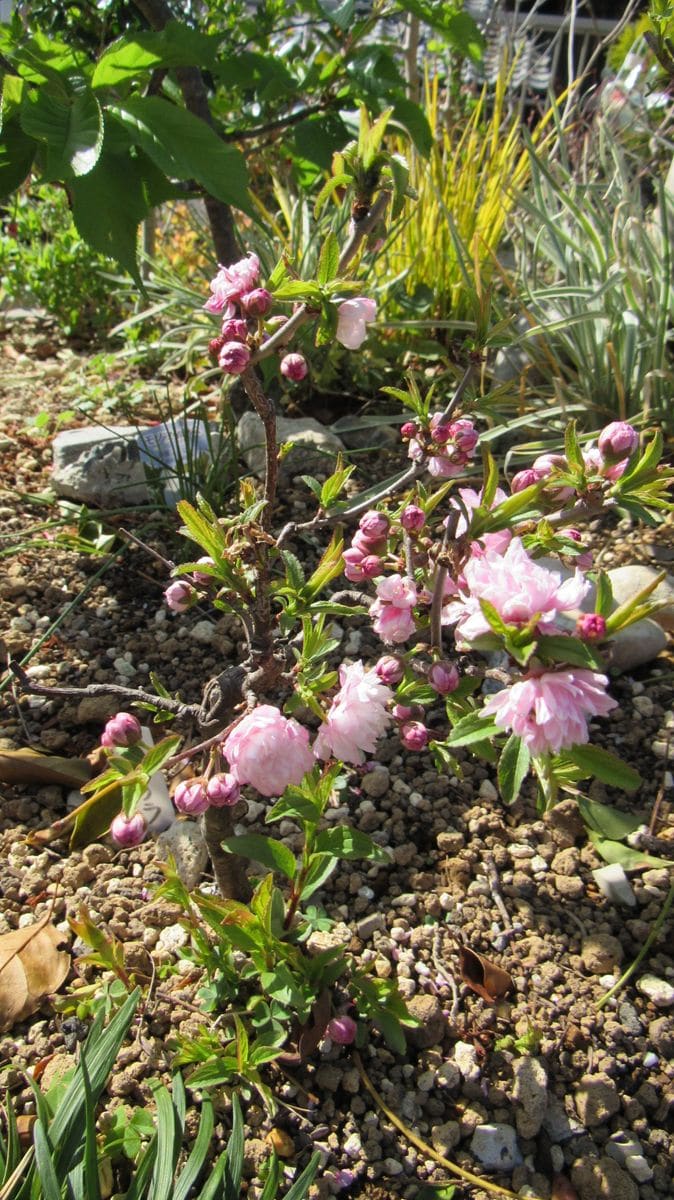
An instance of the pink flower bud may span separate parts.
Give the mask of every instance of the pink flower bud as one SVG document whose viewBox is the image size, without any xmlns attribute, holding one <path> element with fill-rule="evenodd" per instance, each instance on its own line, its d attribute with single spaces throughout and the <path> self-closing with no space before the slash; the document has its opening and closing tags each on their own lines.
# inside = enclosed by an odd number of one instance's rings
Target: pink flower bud
<svg viewBox="0 0 674 1200">
<path fill-rule="evenodd" d="M 395 704 L 392 710 L 392 714 L 396 721 L 403 722 L 408 721 L 414 714 L 414 710 L 412 707 L 400 704 Z"/>
<path fill-rule="evenodd" d="M 229 341 L 224 344 L 220 352 L 218 360 L 220 366 L 224 373 L 236 375 L 242 374 L 248 366 L 250 359 L 250 351 L 247 346 L 238 341 Z"/>
<path fill-rule="evenodd" d="M 341 1045 L 348 1045 L 354 1042 L 357 1032 L 357 1024 L 352 1018 L 347 1015 L 335 1017 L 328 1023 L 326 1030 L 326 1035 L 335 1043 Z"/>
<path fill-rule="evenodd" d="M 441 695 L 447 695 L 455 691 L 459 684 L 460 680 L 459 673 L 455 665 L 449 662 L 442 661 L 433 663 L 428 672 L 428 683 Z"/>
<path fill-rule="evenodd" d="M 198 599 L 198 595 L 192 585 L 183 580 L 178 580 L 167 587 L 164 592 L 164 598 L 167 605 L 173 612 L 183 612 L 188 610 Z"/>
<path fill-rule="evenodd" d="M 400 432 L 403 440 L 407 440 L 416 436 L 419 431 L 419 427 L 417 423 L 413 421 L 406 421 L 401 426 Z"/>
<path fill-rule="evenodd" d="M 364 537 L 371 541 L 375 541 L 386 536 L 390 526 L 389 518 L 383 513 L 381 513 L 376 510 L 369 510 L 359 519 L 359 527 Z"/>
<path fill-rule="evenodd" d="M 472 421 L 467 418 L 462 418 L 452 423 L 451 427 L 451 437 L 457 447 L 463 454 L 472 455 L 479 441 L 479 435 Z"/>
<path fill-rule="evenodd" d="M 409 533 L 421 531 L 425 523 L 425 513 L 418 505 L 411 504 L 406 506 L 401 515 L 401 521 L 402 527 Z"/>
<path fill-rule="evenodd" d="M 126 747 L 134 745 L 141 740 L 142 732 L 140 724 L 137 718 L 128 712 L 119 712 L 106 723 L 101 740 L 103 745 L 108 746 Z"/>
<path fill-rule="evenodd" d="M 282 375 L 286 378 L 294 382 L 299 382 L 307 376 L 309 368 L 306 360 L 303 355 L 296 353 L 291 353 L 284 356 L 280 363 L 280 370 Z"/>
<path fill-rule="evenodd" d="M 235 341 L 246 342 L 248 335 L 248 327 L 245 320 L 238 318 L 231 318 L 224 321 L 222 327 L 222 333 L 223 343 L 231 341 Z"/>
<path fill-rule="evenodd" d="M 380 537 L 374 538 L 367 536 L 360 527 L 354 534 L 352 541 L 352 548 L 358 551 L 364 556 L 370 554 L 375 554 L 385 549 L 386 545 L 385 538 Z"/>
<path fill-rule="evenodd" d="M 208 344 L 208 353 L 211 358 L 216 359 L 227 339 L 220 335 L 210 340 Z"/>
<path fill-rule="evenodd" d="M 435 425 L 431 421 L 431 430 L 433 439 L 437 444 L 442 445 L 446 444 L 452 437 L 452 424 L 448 422 L 444 423 L 439 422 Z"/>
<path fill-rule="evenodd" d="M 378 555 L 370 554 L 364 557 L 360 565 L 364 579 L 372 579 L 377 577 L 383 573 L 383 566 L 381 558 Z"/>
<path fill-rule="evenodd" d="M 510 483 L 511 492 L 514 494 L 524 490 L 540 481 L 542 477 L 537 471 L 532 468 L 528 468 L 522 470 L 514 475 Z"/>
<path fill-rule="evenodd" d="M 408 721 L 401 726 L 400 733 L 400 739 L 404 747 L 409 750 L 418 752 L 423 750 L 427 746 L 429 739 L 429 734 L 427 729 L 420 721 Z"/>
<path fill-rule="evenodd" d="M 221 773 L 212 776 L 207 783 L 206 790 L 209 803 L 215 807 L 226 807 L 235 805 L 238 801 L 240 796 L 240 789 L 237 781 L 231 774 Z"/>
<path fill-rule="evenodd" d="M 192 577 L 195 583 L 206 585 L 210 584 L 213 580 L 214 577 L 206 573 L 196 570 L 192 572 Z M 215 566 L 214 561 L 210 556 L 202 556 L 196 561 L 199 563 L 211 566 Z"/>
<path fill-rule="evenodd" d="M 111 823 L 109 832 L 116 845 L 121 848 L 131 848 L 141 843 L 147 834 L 147 826 L 143 816 L 137 813 L 128 818 L 123 812 L 115 817 Z"/>
<path fill-rule="evenodd" d="M 257 288 L 241 296 L 240 303 L 243 309 L 249 316 L 260 317 L 269 312 L 273 304 L 273 296 L 266 288 Z"/>
<path fill-rule="evenodd" d="M 606 620 L 601 614 L 582 614 L 577 620 L 575 632 L 577 637 L 585 641 L 595 641 L 604 638 L 606 634 Z"/>
<path fill-rule="evenodd" d="M 613 463 L 631 456 L 637 449 L 639 445 L 639 436 L 635 428 L 629 423 L 622 421 L 615 421 L 606 426 L 601 432 L 598 439 L 598 447 L 605 460 L 609 463 Z"/>
<path fill-rule="evenodd" d="M 555 470 L 565 470 L 568 466 L 566 458 L 560 454 L 544 454 L 537 457 L 532 466 L 533 471 L 537 473 L 538 479 L 546 478 Z"/>
<path fill-rule="evenodd" d="M 173 795 L 173 801 L 176 808 L 181 813 L 194 816 L 203 814 L 209 806 L 210 802 L 202 778 L 185 781 L 181 781 L 177 786 Z"/>
<path fill-rule="evenodd" d="M 379 659 L 375 666 L 376 673 L 382 682 L 388 685 L 394 685 L 400 682 L 404 675 L 405 668 L 403 662 L 397 657 L 393 655 L 386 655 Z"/>
</svg>

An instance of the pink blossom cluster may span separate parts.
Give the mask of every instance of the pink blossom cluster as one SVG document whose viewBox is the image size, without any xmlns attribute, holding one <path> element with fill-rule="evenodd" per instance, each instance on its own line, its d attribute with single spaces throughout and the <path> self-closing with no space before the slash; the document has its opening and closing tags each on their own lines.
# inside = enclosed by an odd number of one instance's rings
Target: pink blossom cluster
<svg viewBox="0 0 674 1200">
<path fill-rule="evenodd" d="M 386 549 L 386 541 L 390 526 L 389 517 L 375 510 L 369 510 L 360 518 L 359 527 L 352 539 L 351 546 L 342 553 L 345 565 L 344 574 L 352 582 L 360 583 L 380 575 L 383 569 L 382 561 L 380 556 Z"/>
<path fill-rule="evenodd" d="M 588 719 L 594 716 L 606 716 L 618 703 L 607 694 L 608 680 L 606 676 L 585 668 L 569 668 L 530 674 L 488 698 L 482 710 L 485 715 L 492 715 L 498 727 L 511 731 L 520 737 L 532 755 L 538 756 L 551 752 L 556 753 L 573 745 L 586 743 L 589 738 Z"/>
<path fill-rule="evenodd" d="M 456 624 L 455 639 L 459 648 L 469 648 L 472 643 L 492 631 L 482 609 L 480 601 L 488 601 L 506 624 L 523 627 L 533 621 L 535 630 L 541 634 L 550 634 L 560 630 L 559 616 L 578 610 L 591 585 L 577 569 L 573 577 L 563 582 L 559 572 L 551 571 L 535 562 L 526 551 L 520 538 L 513 538 L 502 555 L 491 549 L 480 555 L 471 557 L 464 567 L 458 586 L 458 600 L 448 603 L 443 610 L 443 624 Z"/>
<path fill-rule="evenodd" d="M 415 422 L 408 422 L 403 425 L 401 431 L 403 438 L 409 438 L 408 458 L 420 463 L 425 462 L 429 472 L 434 478 L 444 479 L 460 476 L 472 460 L 480 437 L 473 423 L 469 418 L 461 418 L 451 421 L 444 420 L 442 412 L 436 412 L 431 416 L 428 428 L 424 430 Z"/>
<path fill-rule="evenodd" d="M 266 288 L 259 286 L 260 264 L 258 256 L 251 252 L 245 258 L 230 266 L 220 266 L 218 272 L 209 285 L 211 294 L 204 307 L 208 312 L 222 316 L 221 334 L 209 342 L 209 351 L 225 374 L 240 375 L 248 368 L 254 343 L 253 336 L 257 322 L 268 315 L 273 305 L 273 297 Z M 291 381 L 299 381 L 308 374 L 308 365 L 301 354 L 288 354 L 281 359 L 280 372 Z"/>
<path fill-rule="evenodd" d="M 627 422 L 618 421 L 609 423 L 600 433 L 596 445 L 590 444 L 581 450 L 587 475 L 596 476 L 613 483 L 623 475 L 630 458 L 638 449 L 639 437 L 635 428 Z M 568 470 L 568 462 L 563 454 L 545 454 L 538 457 L 530 467 L 515 474 L 511 481 L 511 490 L 515 493 L 544 480 L 551 480 L 550 486 L 558 500 L 562 502 L 573 495 L 573 487 L 555 485 L 554 473 Z"/>
</svg>

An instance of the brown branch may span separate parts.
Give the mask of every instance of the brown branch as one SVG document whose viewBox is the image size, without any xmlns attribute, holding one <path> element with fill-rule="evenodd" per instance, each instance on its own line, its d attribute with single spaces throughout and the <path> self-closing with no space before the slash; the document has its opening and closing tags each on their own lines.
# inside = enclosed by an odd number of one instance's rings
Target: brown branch
<svg viewBox="0 0 674 1200">
<path fill-rule="evenodd" d="M 102 695 L 114 695 L 133 703 L 151 704 L 155 707 L 181 717 L 189 717 L 198 719 L 201 710 L 199 705 L 189 704 L 167 697 L 161 697 L 146 691 L 112 683 L 92 684 L 79 687 L 41 685 L 33 682 L 18 662 L 10 661 L 9 668 L 16 678 L 22 691 L 31 694 L 53 697 L 58 696 L 80 698 Z"/>
<path fill-rule="evenodd" d="M 227 131 L 219 134 L 224 142 L 235 142 L 249 140 L 279 129 L 283 129 L 298 123 L 307 118 L 322 112 L 334 104 L 334 98 L 330 97 L 323 102 L 310 105 L 291 114 L 270 120 L 263 124 L 249 129 Z"/>
</svg>

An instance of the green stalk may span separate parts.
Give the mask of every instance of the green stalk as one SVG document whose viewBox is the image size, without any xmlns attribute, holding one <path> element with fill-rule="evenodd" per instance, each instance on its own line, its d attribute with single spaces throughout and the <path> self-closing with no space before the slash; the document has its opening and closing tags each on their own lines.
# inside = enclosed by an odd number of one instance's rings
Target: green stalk
<svg viewBox="0 0 674 1200">
<path fill-rule="evenodd" d="M 656 920 L 646 941 L 633 962 L 614 985 L 600 999 L 595 1006 L 598 1011 L 604 1008 L 613 996 L 620 991 L 635 972 L 652 947 L 660 932 L 674 900 L 674 882 L 672 882 L 661 912 Z"/>
</svg>

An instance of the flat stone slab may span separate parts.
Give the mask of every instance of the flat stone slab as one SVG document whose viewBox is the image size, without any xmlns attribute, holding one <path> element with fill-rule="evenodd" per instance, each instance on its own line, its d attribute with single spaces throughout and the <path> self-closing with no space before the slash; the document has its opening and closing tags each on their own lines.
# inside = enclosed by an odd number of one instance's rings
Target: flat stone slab
<svg viewBox="0 0 674 1200">
<path fill-rule="evenodd" d="M 277 439 L 279 447 L 288 442 L 292 448 L 284 455 L 279 464 L 279 478 L 285 483 L 294 475 L 303 474 L 328 476 L 333 471 L 337 454 L 345 448 L 341 439 L 330 429 L 313 418 L 301 418 L 297 419 L 277 417 Z M 265 469 L 265 450 L 263 425 L 256 413 L 250 411 L 243 414 L 237 425 L 237 438 L 242 456 L 250 472 L 259 478 L 263 478 Z"/>
</svg>

